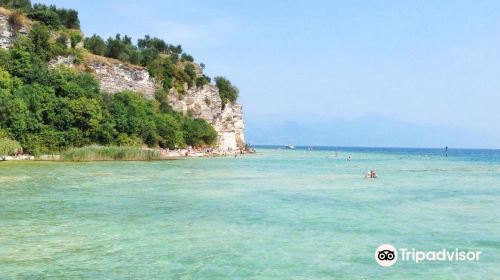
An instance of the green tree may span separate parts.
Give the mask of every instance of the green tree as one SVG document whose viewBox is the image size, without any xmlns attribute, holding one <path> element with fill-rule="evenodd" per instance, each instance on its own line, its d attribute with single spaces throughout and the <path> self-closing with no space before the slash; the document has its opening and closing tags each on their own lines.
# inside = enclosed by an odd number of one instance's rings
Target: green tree
<svg viewBox="0 0 500 280">
<path fill-rule="evenodd" d="M 216 140 L 217 134 L 213 127 L 204 120 L 200 119 L 195 119 L 185 118 L 183 123 L 184 139 L 187 144 L 193 146 L 209 146 L 213 144 Z"/>
<path fill-rule="evenodd" d="M 194 62 L 194 58 L 190 55 L 185 53 L 182 53 L 181 58 L 181 60 L 190 62 Z"/>
<path fill-rule="evenodd" d="M 106 44 L 103 39 L 99 36 L 94 34 L 94 35 L 89 38 L 86 38 L 84 44 L 85 48 L 89 50 L 92 53 L 98 55 L 103 56 L 107 53 L 107 48 Z"/>
<path fill-rule="evenodd" d="M 104 116 L 103 111 L 101 104 L 97 99 L 90 99 L 86 97 L 82 97 L 70 101 L 69 106 L 73 115 L 74 126 L 82 131 L 90 131 L 94 132 L 98 130 L 99 126 L 100 126 Z"/>
<path fill-rule="evenodd" d="M 177 119 L 173 116 L 168 114 L 162 114 L 157 119 L 157 123 L 159 138 L 159 143 L 160 147 L 173 149 L 179 147 L 185 146 L 183 135 L 180 124 Z"/>
<path fill-rule="evenodd" d="M 233 103 L 237 100 L 239 93 L 239 91 L 237 87 L 233 86 L 229 80 L 224 77 L 214 77 L 216 84 L 217 88 L 218 86 L 220 96 L 224 106 L 226 104 L 229 102 Z"/>
<path fill-rule="evenodd" d="M 70 29 L 80 29 L 80 24 L 77 11 L 70 9 L 60 9 L 53 5 L 48 6 L 43 4 L 34 4 L 28 16 L 32 19 L 40 22 L 43 24 L 55 29 L 61 26 Z"/>
<path fill-rule="evenodd" d="M 58 9 L 57 12 L 59 16 L 60 22 L 61 24 L 67 28 L 72 29 L 80 29 L 80 23 L 78 15 L 78 12 L 72 9 Z"/>
<path fill-rule="evenodd" d="M 32 5 L 30 0 L 0 0 L 0 6 L 6 7 L 8 8 L 19 9 L 24 11 L 28 11 L 31 10 Z"/>
<path fill-rule="evenodd" d="M 196 69 L 194 65 L 190 63 L 189 63 L 185 65 L 184 70 L 185 72 L 189 77 L 191 81 L 195 79 L 196 77 Z"/>
<path fill-rule="evenodd" d="M 118 133 L 124 133 L 128 135 L 136 136 L 142 138 L 144 142 L 151 146 L 155 145 L 157 139 L 155 120 L 156 113 L 152 102 L 145 99 L 143 96 L 135 92 L 125 91 L 123 92 L 117 93 L 109 100 L 110 104 L 108 105 L 112 119 L 114 119 L 115 127 Z"/>
<path fill-rule="evenodd" d="M 13 81 L 12 77 L 7 71 L 2 68 L 0 68 L 0 91 L 6 94 L 0 94 L 3 95 L 10 94 L 13 88 Z"/>
<path fill-rule="evenodd" d="M 48 9 L 35 9 L 35 10 L 28 14 L 28 17 L 33 20 L 37 21 L 51 28 L 56 28 L 60 25 L 60 21 L 59 16 L 55 11 Z"/>
<path fill-rule="evenodd" d="M 30 38 L 32 42 L 33 48 L 34 51 L 39 55 L 41 59 L 46 59 L 47 51 L 49 48 L 49 44 L 50 32 L 46 26 L 37 24 L 32 29 L 29 35 Z"/>
<path fill-rule="evenodd" d="M 138 39 L 138 41 L 137 45 L 140 49 L 144 49 L 151 48 L 163 53 L 167 51 L 168 47 L 168 45 L 164 40 L 154 37 L 152 38 L 148 35 L 146 35 L 144 39 Z"/>
<path fill-rule="evenodd" d="M 211 82 L 211 78 L 205 75 L 200 76 L 202 77 L 197 77 L 196 80 L 196 85 L 197 87 L 201 87 L 205 85 L 210 83 Z"/>
</svg>

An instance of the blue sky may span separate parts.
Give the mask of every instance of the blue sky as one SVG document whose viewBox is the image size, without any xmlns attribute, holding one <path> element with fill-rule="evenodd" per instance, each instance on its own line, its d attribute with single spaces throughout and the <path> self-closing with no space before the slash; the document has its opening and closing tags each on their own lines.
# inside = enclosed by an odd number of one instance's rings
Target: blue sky
<svg viewBox="0 0 500 280">
<path fill-rule="evenodd" d="M 206 72 L 211 76 L 224 75 L 234 82 L 239 88 L 248 128 L 246 132 L 250 141 L 265 142 L 261 128 L 266 127 L 267 135 L 280 128 L 281 135 L 269 135 L 283 142 L 287 140 L 287 133 L 296 134 L 293 139 L 302 144 L 397 146 L 419 146 L 419 141 L 412 142 L 410 136 L 416 127 L 434 136 L 424 145 L 433 146 L 455 145 L 466 147 L 489 147 L 500 148 L 500 109 L 500 1 L 260 1 L 133 1 L 46 0 L 38 1 L 79 10 L 83 31 L 88 35 L 96 33 L 106 37 L 118 33 L 131 35 L 135 39 L 146 34 L 163 38 L 170 43 L 179 44 L 198 61 L 207 64 Z M 316 143 L 300 138 L 300 131 L 294 131 L 293 125 L 314 127 L 317 134 L 329 134 L 321 129 L 326 123 L 336 123 L 341 130 L 349 123 L 362 123 L 358 129 L 377 128 L 387 131 L 385 138 L 379 135 L 375 138 L 352 129 L 335 133 L 348 134 L 347 141 L 335 143 L 335 138 Z M 458 142 L 435 131 L 452 131 Z M 391 124 L 407 126 L 390 134 Z"/>
</svg>

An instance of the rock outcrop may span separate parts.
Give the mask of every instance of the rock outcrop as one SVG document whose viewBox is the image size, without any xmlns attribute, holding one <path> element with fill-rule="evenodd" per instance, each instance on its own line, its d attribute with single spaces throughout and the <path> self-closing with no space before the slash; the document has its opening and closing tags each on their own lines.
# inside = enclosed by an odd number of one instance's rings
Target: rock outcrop
<svg viewBox="0 0 500 280">
<path fill-rule="evenodd" d="M 217 143 L 219 148 L 225 151 L 230 150 L 236 150 L 244 147 L 245 143 L 244 136 L 244 126 L 242 106 L 238 104 L 234 104 L 228 103 L 223 106 L 218 89 L 215 85 L 209 84 L 200 87 L 190 88 L 186 94 L 178 94 L 175 90 L 171 90 L 169 96 L 169 101 L 175 111 L 181 112 L 192 117 L 204 119 L 214 127 L 218 134 Z"/>
<path fill-rule="evenodd" d="M 73 67 L 74 66 L 74 62 L 76 58 L 74 55 L 71 55 L 67 56 L 57 56 L 56 59 L 51 60 L 49 63 L 49 67 L 51 68 L 55 68 L 59 66 Z"/>
<path fill-rule="evenodd" d="M 0 14 L 0 48 L 9 48 L 13 45 L 19 34 L 24 34 L 24 35 L 28 34 L 28 26 L 19 26 L 18 28 L 14 28 L 9 22 L 9 16 L 6 14 Z"/>
<path fill-rule="evenodd" d="M 145 98 L 153 99 L 155 92 L 155 84 L 154 80 L 150 75 L 146 68 L 125 64 L 119 61 L 90 55 L 85 66 L 90 70 L 95 73 L 97 79 L 99 80 L 101 88 L 104 92 L 114 93 L 125 90 L 135 91 L 144 94 Z"/>
</svg>

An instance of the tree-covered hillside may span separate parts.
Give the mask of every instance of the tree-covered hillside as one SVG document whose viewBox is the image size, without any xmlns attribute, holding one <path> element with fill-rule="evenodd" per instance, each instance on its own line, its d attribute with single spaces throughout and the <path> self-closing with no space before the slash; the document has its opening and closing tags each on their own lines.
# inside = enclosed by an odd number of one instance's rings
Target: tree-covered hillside
<svg viewBox="0 0 500 280">
<path fill-rule="evenodd" d="M 75 47 L 83 39 L 79 30 L 78 12 L 68 9 L 59 9 L 54 6 L 34 5 L 25 0 L 0 1 L 1 5 L 14 11 L 9 14 L 9 23 L 14 24 L 25 19 L 33 21 L 28 36 L 19 36 L 12 48 L 0 51 L 0 136 L 7 136 L 20 143 L 26 152 L 35 154 L 59 151 L 72 147 L 79 147 L 92 144 L 113 145 L 146 145 L 150 147 L 161 147 L 206 146 L 214 144 L 216 137 L 216 131 L 204 120 L 196 119 L 174 112 L 166 101 L 169 90 L 174 86 L 181 95 L 188 87 L 201 86 L 210 82 L 210 78 L 198 72 L 191 56 L 183 53 L 181 46 L 167 44 L 162 40 L 147 36 L 134 45 L 129 37 L 117 36 L 104 41 L 97 35 L 84 39 L 86 48 L 93 53 L 122 60 L 128 63 L 146 66 L 163 87 L 158 90 L 156 100 L 147 100 L 139 93 L 125 91 L 110 95 L 101 92 L 98 83 L 92 74 L 79 71 L 74 68 L 48 68 L 48 62 L 58 55 L 74 54 L 77 58 L 75 63 L 82 63 L 86 50 Z M 225 102 L 235 102 L 238 90 L 224 78 L 218 77 L 216 83 L 224 86 L 221 90 L 221 96 Z"/>
</svg>

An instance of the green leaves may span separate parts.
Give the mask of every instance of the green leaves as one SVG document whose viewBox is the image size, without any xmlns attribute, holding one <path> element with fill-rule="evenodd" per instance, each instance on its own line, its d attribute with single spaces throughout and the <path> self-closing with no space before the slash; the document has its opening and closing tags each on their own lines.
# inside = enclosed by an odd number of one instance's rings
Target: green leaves
<svg viewBox="0 0 500 280">
<path fill-rule="evenodd" d="M 36 4 L 30 9 L 31 11 L 26 15 L 32 19 L 38 21 L 47 26 L 54 29 L 58 28 L 59 26 L 63 26 L 69 29 L 80 29 L 80 24 L 77 11 L 70 9 L 57 8 L 54 4 L 49 6 L 42 4 Z"/>
<path fill-rule="evenodd" d="M 217 135 L 215 131 L 212 126 L 211 126 L 205 121 L 201 119 L 193 119 L 185 118 L 183 121 L 184 138 L 187 144 L 193 146 L 203 146 L 208 145 L 215 142 Z"/>
<path fill-rule="evenodd" d="M 106 44 L 103 39 L 99 36 L 95 34 L 94 35 L 90 37 L 85 39 L 84 45 L 86 49 L 87 49 L 92 53 L 97 55 L 104 56 L 107 50 L 107 48 Z"/>
<path fill-rule="evenodd" d="M 237 100 L 239 93 L 239 91 L 237 87 L 232 85 L 230 81 L 224 77 L 215 77 L 216 86 L 218 87 L 220 96 L 223 104 L 223 106 L 229 102 L 233 103 Z"/>
<path fill-rule="evenodd" d="M 21 147 L 20 143 L 14 140 L 7 138 L 0 138 L 0 158 L 4 159 L 3 158 L 8 155 L 15 152 L 16 150 L 21 148 Z"/>
</svg>

